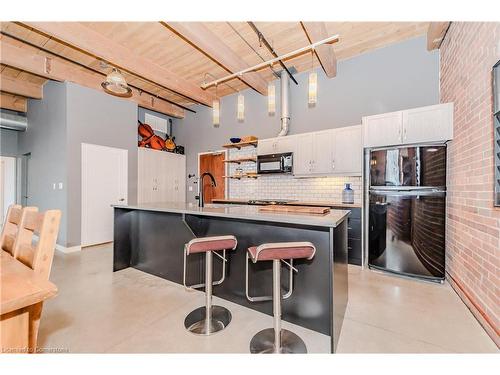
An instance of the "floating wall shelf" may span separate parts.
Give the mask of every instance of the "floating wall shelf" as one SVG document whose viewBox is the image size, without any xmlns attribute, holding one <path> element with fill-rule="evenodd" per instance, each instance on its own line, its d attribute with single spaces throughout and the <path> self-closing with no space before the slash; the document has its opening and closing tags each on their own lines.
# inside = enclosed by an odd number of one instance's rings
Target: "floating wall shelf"
<svg viewBox="0 0 500 375">
<path fill-rule="evenodd" d="M 259 177 L 259 175 L 255 174 L 244 174 L 240 175 L 224 176 L 222 177 L 232 179 L 237 179 L 239 180 L 243 178 L 251 178 L 255 179 Z"/>
<path fill-rule="evenodd" d="M 258 141 L 256 140 L 252 141 L 235 143 L 231 143 L 223 145 L 224 148 L 228 148 L 229 149 L 233 148 L 240 149 L 243 147 L 251 147 L 249 146 L 257 147 Z"/>
<path fill-rule="evenodd" d="M 223 161 L 226 163 L 231 163 L 240 164 L 246 162 L 254 162 L 254 164 L 257 160 L 257 158 L 255 157 L 243 157 L 245 158 L 229 159 Z"/>
</svg>

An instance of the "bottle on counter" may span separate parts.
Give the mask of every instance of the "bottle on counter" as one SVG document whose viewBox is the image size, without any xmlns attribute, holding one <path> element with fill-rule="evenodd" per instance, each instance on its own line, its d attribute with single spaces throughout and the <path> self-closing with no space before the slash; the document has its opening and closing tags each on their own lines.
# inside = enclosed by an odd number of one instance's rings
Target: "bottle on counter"
<svg viewBox="0 0 500 375">
<path fill-rule="evenodd" d="M 351 184 L 350 183 L 346 183 L 342 193 L 342 203 L 351 204 L 355 203 L 354 202 L 354 192 L 351 188 Z"/>
</svg>

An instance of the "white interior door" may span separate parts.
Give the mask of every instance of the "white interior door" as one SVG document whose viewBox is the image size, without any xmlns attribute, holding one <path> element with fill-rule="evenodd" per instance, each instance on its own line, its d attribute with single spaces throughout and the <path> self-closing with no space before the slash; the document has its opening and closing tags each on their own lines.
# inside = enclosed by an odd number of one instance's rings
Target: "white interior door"
<svg viewBox="0 0 500 375">
<path fill-rule="evenodd" d="M 128 204 L 128 150 L 89 144 L 82 144 L 82 246 L 88 246 L 113 241 L 113 210 L 111 204 Z"/>
<path fill-rule="evenodd" d="M 16 158 L 10 157 L 0 156 L 0 228 L 3 224 L 8 207 L 16 202 Z"/>
</svg>

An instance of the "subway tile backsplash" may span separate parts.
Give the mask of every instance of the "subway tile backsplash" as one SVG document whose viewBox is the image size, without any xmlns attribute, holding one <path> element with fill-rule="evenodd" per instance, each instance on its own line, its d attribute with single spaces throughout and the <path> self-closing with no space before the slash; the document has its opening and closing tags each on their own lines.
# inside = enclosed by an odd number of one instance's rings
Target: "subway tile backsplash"
<svg viewBox="0 0 500 375">
<path fill-rule="evenodd" d="M 232 179 L 228 179 L 229 183 L 229 199 L 289 199 L 309 201 L 327 201 L 342 202 L 342 192 L 345 183 L 351 183 L 351 187 L 354 191 L 354 201 L 358 204 L 362 203 L 362 177 L 327 177 L 305 178 L 295 178 L 290 175 L 271 174 L 273 175 L 261 176 L 256 179 L 244 178 L 240 180 Z M 242 168 L 243 172 L 256 172 L 256 167 L 255 163 L 244 163 L 240 165 L 236 164 L 230 164 L 229 169 L 229 174 L 234 176 L 237 168 Z M 255 149 L 245 148 L 240 150 L 230 150 L 229 157 L 233 159 L 240 157 L 255 155 Z"/>
</svg>

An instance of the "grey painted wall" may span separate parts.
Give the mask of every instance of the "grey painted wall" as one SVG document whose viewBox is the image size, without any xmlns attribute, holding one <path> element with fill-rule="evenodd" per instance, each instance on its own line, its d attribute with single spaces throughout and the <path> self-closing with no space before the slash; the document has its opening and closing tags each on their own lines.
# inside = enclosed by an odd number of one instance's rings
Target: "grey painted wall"
<svg viewBox="0 0 500 375">
<path fill-rule="evenodd" d="M 18 150 L 18 131 L 7 129 L 2 128 L 0 131 L 0 155 L 5 156 L 17 156 Z"/>
<path fill-rule="evenodd" d="M 43 100 L 30 100 L 28 104 L 28 131 L 18 133 L 18 155 L 31 153 L 28 170 L 28 204 L 38 206 L 40 210 L 55 209 L 61 209 L 63 213 L 57 243 L 66 245 L 66 236 L 68 215 L 67 214 L 67 193 L 66 134 L 66 85 L 49 81 L 43 86 Z M 63 182 L 63 190 L 53 190 L 53 184 Z"/>
<path fill-rule="evenodd" d="M 81 143 L 89 143 L 118 148 L 128 149 L 128 196 L 130 204 L 137 203 L 137 105 L 132 102 L 107 95 L 98 91 L 79 86 L 72 83 L 59 83 L 49 81 L 44 87 L 44 100 L 30 100 L 28 108 L 28 130 L 18 135 L 18 154 L 31 153 L 28 177 L 29 183 L 29 204 L 37 206 L 42 210 L 59 207 L 63 213 L 58 243 L 67 247 L 80 245 L 81 235 Z M 63 190 L 53 190 L 53 183 L 63 182 Z"/>
<path fill-rule="evenodd" d="M 67 164 L 68 168 L 67 185 L 69 194 L 67 211 L 68 221 L 67 246 L 81 245 L 81 143 L 87 143 L 124 149 L 128 149 L 128 202 L 134 205 L 137 201 L 137 171 L 138 167 L 137 160 L 137 104 L 127 100 L 116 98 L 101 92 L 71 83 L 67 83 Z"/>
<path fill-rule="evenodd" d="M 337 76 L 330 80 L 318 68 L 318 104 L 310 109 L 307 103 L 307 72 L 297 75 L 298 86 L 291 82 L 291 119 L 290 134 L 294 134 L 331 128 L 355 125 L 360 124 L 362 116 L 439 103 L 439 51 L 428 52 L 426 48 L 426 37 L 419 37 L 339 62 Z M 236 108 L 237 94 L 221 98 L 221 124 L 219 128 L 212 127 L 211 108 L 196 105 L 196 115 L 188 112 L 183 120 L 178 120 L 174 128 L 174 134 L 177 138 L 177 143 L 186 146 L 187 162 L 187 173 L 197 173 L 197 154 L 204 151 L 217 150 L 232 136 L 254 135 L 260 138 L 274 137 L 278 133 L 280 125 L 279 82 L 276 81 L 277 108 L 274 116 L 267 115 L 267 98 L 251 90 L 244 91 L 245 99 L 245 120 L 242 124 L 236 120 Z M 187 202 L 194 202 L 195 187 L 192 192 L 187 191 Z M 192 181 L 188 180 L 187 186 L 192 185 Z"/>
</svg>

